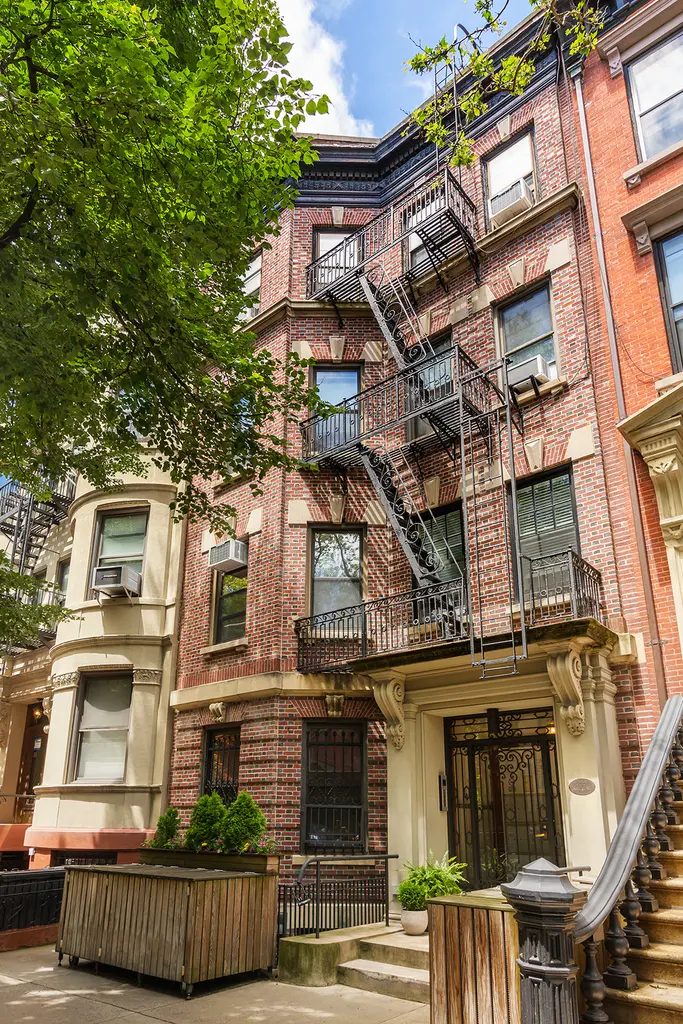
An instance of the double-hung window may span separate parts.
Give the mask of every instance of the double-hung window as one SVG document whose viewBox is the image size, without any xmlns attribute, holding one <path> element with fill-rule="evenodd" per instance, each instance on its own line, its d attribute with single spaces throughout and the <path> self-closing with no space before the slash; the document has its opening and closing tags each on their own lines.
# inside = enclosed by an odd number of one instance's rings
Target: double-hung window
<svg viewBox="0 0 683 1024">
<path fill-rule="evenodd" d="M 560 472 L 518 485 L 517 498 L 520 553 L 525 558 L 535 558 L 554 555 L 571 549 L 579 554 L 579 539 L 573 492 L 572 478 L 569 470 Z"/>
<path fill-rule="evenodd" d="M 243 315 L 243 319 L 250 319 L 258 315 L 260 308 L 260 299 L 261 279 L 262 257 L 261 253 L 257 253 L 252 259 L 243 277 L 243 294 L 247 297 L 253 300 L 251 305 L 246 309 Z"/>
<path fill-rule="evenodd" d="M 452 348 L 452 335 L 451 330 L 431 341 L 432 348 L 436 356 L 444 357 L 428 364 L 425 369 L 416 369 L 410 377 L 412 387 L 407 400 L 413 403 L 413 408 L 426 407 L 452 396 L 454 392 L 454 375 L 453 358 L 444 356 Z M 433 430 L 426 417 L 420 417 L 413 421 L 412 438 L 428 436 L 432 434 Z"/>
<path fill-rule="evenodd" d="M 129 512 L 120 514 L 105 514 L 100 517 L 95 565 L 101 567 L 116 565 L 126 565 L 135 572 L 142 573 L 143 559 L 148 518 L 146 512 Z"/>
<path fill-rule="evenodd" d="M 223 572 L 218 574 L 216 586 L 216 604 L 214 638 L 214 643 L 219 644 L 239 639 L 245 636 L 246 630 L 247 586 L 247 566 L 229 573 Z"/>
<path fill-rule="evenodd" d="M 316 267 L 316 287 L 320 288 L 333 283 L 355 268 L 357 264 L 358 242 L 354 239 L 349 240 L 353 232 L 347 231 L 318 230 L 315 236 L 315 259 L 320 261 Z"/>
<path fill-rule="evenodd" d="M 340 407 L 340 412 L 331 413 L 326 419 L 315 419 L 315 449 L 320 454 L 338 447 L 357 437 L 359 432 L 359 405 L 353 400 L 360 390 L 360 367 L 336 367 L 316 366 L 313 372 L 313 381 L 320 398 L 331 405 Z"/>
<path fill-rule="evenodd" d="M 557 367 L 555 341 L 549 291 L 549 287 L 545 285 L 539 289 L 500 309 L 499 319 L 503 352 L 509 359 L 509 365 L 514 366 L 526 362 L 530 363 L 529 375 L 536 374 L 536 369 L 532 362 L 535 357 L 540 356 L 546 361 L 548 379 L 557 378 Z"/>
<path fill-rule="evenodd" d="M 634 117 L 636 122 L 641 154 L 644 160 L 654 156 L 683 139 L 683 32 L 679 32 L 659 45 L 631 64 L 628 70 Z"/>
<path fill-rule="evenodd" d="M 302 844 L 304 853 L 339 851 L 364 851 L 366 842 L 367 794 L 366 767 L 366 724 L 362 722 L 336 724 L 308 722 L 304 724 L 302 816 Z"/>
<path fill-rule="evenodd" d="M 362 540 L 360 531 L 315 529 L 312 534 L 311 611 L 316 615 L 358 605 L 362 602 Z"/>
<path fill-rule="evenodd" d="M 683 231 L 661 242 L 659 252 L 661 258 L 663 291 L 672 362 L 675 372 L 683 372 Z"/>
<path fill-rule="evenodd" d="M 85 678 L 82 685 L 75 765 L 75 779 L 84 781 L 119 782 L 124 781 L 132 690 L 132 677 L 128 674 L 105 674 Z"/>
<path fill-rule="evenodd" d="M 66 559 L 61 561 L 58 566 L 57 581 L 58 586 L 57 603 L 63 606 L 66 602 L 66 597 L 70 568 L 70 560 Z"/>
<path fill-rule="evenodd" d="M 462 508 L 460 504 L 449 509 L 435 512 L 431 516 L 423 515 L 424 527 L 440 558 L 442 566 L 437 573 L 442 582 L 449 582 L 458 579 L 465 575 L 465 552 L 462 516 Z"/>
<path fill-rule="evenodd" d="M 489 218 L 499 216 L 502 210 L 517 202 L 521 202 L 527 195 L 531 202 L 535 201 L 535 183 L 532 139 L 531 134 L 526 134 L 497 152 L 485 162 Z"/>
</svg>

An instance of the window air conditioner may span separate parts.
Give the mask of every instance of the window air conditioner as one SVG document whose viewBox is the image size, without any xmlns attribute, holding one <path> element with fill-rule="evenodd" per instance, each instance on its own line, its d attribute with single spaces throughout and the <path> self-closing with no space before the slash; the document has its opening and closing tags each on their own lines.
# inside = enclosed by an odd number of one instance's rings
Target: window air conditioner
<svg viewBox="0 0 683 1024">
<path fill-rule="evenodd" d="M 550 371 L 546 360 L 538 354 L 508 368 L 508 385 L 514 388 L 517 393 L 533 389 L 533 378 L 538 383 L 546 383 L 550 378 Z"/>
<path fill-rule="evenodd" d="M 139 596 L 141 587 L 141 574 L 125 565 L 95 567 L 93 576 L 93 590 L 105 594 L 110 597 Z"/>
<path fill-rule="evenodd" d="M 229 572 L 247 566 L 248 546 L 244 541 L 231 539 L 215 545 L 209 549 L 209 568 Z"/>
<path fill-rule="evenodd" d="M 489 217 L 492 228 L 498 228 L 518 215 L 531 208 L 534 202 L 533 195 L 525 179 L 521 178 L 503 192 L 489 199 Z"/>
</svg>

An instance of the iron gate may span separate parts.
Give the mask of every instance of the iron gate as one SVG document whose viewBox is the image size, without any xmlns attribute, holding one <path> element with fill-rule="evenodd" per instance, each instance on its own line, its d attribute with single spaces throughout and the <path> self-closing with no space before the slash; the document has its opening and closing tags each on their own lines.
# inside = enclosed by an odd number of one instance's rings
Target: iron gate
<svg viewBox="0 0 683 1024">
<path fill-rule="evenodd" d="M 445 719 L 445 732 L 449 803 L 448 821 L 450 855 L 467 864 L 467 874 L 473 889 L 486 888 L 514 878 L 520 867 L 539 857 L 545 857 L 557 864 L 565 863 L 553 710 L 548 708 L 516 712 L 500 711 L 494 708 L 480 715 Z"/>
</svg>

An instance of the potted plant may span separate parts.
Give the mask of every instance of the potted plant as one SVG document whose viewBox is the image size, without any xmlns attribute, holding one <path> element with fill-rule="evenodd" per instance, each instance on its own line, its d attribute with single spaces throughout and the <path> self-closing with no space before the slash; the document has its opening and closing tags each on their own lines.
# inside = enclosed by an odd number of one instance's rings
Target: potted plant
<svg viewBox="0 0 683 1024">
<path fill-rule="evenodd" d="M 424 886 L 417 881 L 409 877 L 399 884 L 396 895 L 397 900 L 401 906 L 401 924 L 406 934 L 411 935 L 421 935 L 427 930 L 428 922 L 428 913 L 426 907 L 426 896 Z"/>
</svg>

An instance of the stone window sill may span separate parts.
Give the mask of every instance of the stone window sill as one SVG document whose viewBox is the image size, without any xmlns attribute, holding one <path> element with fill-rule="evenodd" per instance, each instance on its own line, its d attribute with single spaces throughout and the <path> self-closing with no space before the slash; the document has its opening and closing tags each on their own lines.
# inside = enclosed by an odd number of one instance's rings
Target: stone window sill
<svg viewBox="0 0 683 1024">
<path fill-rule="evenodd" d="M 652 172 L 670 160 L 675 158 L 683 154 L 683 139 L 658 154 L 640 163 L 623 174 L 623 178 L 629 189 L 635 188 L 640 184 L 643 177 Z"/>
<path fill-rule="evenodd" d="M 532 404 L 542 398 L 562 391 L 568 386 L 568 382 L 566 378 L 557 378 L 539 385 L 539 395 L 532 389 L 518 396 L 518 404 L 523 407 Z"/>
<path fill-rule="evenodd" d="M 208 646 L 200 650 L 201 655 L 210 655 L 232 650 L 240 650 L 248 647 L 248 641 L 246 637 L 242 637 L 234 640 L 218 644 Z"/>
</svg>

